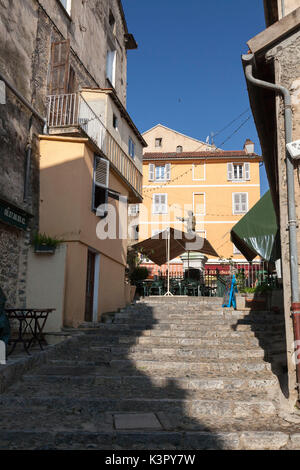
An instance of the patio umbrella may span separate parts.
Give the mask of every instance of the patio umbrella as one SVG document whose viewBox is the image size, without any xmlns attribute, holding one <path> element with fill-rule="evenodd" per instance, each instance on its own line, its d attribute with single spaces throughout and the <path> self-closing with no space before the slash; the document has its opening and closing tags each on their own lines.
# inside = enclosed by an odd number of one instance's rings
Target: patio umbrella
<svg viewBox="0 0 300 470">
<path fill-rule="evenodd" d="M 268 262 L 274 262 L 281 257 L 280 250 L 280 235 L 270 191 L 269 190 L 231 230 L 231 240 L 250 263 L 256 256 L 259 256 Z"/>
<path fill-rule="evenodd" d="M 218 257 L 217 253 L 208 240 L 198 236 L 195 232 L 182 232 L 171 227 L 156 235 L 134 245 L 132 248 L 140 252 L 156 264 L 161 265 L 167 263 L 168 265 L 168 290 L 167 295 L 170 295 L 169 288 L 169 264 L 171 260 L 186 252 L 192 251 L 199 252 L 211 256 Z"/>
</svg>

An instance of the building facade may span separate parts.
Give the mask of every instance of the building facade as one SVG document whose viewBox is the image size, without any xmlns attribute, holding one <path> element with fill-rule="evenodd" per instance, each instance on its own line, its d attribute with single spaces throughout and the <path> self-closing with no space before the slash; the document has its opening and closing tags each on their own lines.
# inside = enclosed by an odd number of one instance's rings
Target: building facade
<svg viewBox="0 0 300 470">
<path fill-rule="evenodd" d="M 205 259 L 206 266 L 216 267 L 230 258 L 244 262 L 246 261 L 237 251 L 230 240 L 230 231 L 233 226 L 260 198 L 259 166 L 261 159 L 254 151 L 254 145 L 251 141 L 247 141 L 243 150 L 239 151 L 223 151 L 160 125 L 143 134 L 148 146 L 143 159 L 144 173 L 143 196 L 143 204 L 140 209 L 139 220 L 139 241 L 153 236 L 170 226 L 187 232 L 187 221 L 181 221 L 182 218 L 187 219 L 191 210 L 195 218 L 195 230 L 198 235 L 208 239 L 221 258 Z M 181 270 L 177 263 L 186 264 L 185 256 L 182 260 L 175 260 L 172 269 L 175 273 Z M 191 266 L 197 266 L 197 258 L 202 259 L 200 255 L 191 254 Z"/>
<path fill-rule="evenodd" d="M 249 51 L 248 55 L 243 56 L 243 61 L 251 106 L 261 144 L 263 156 L 273 201 L 280 229 L 283 282 L 289 380 L 289 389 L 290 397 L 293 401 L 297 394 L 297 382 L 299 383 L 300 371 L 296 374 L 296 363 L 294 359 L 294 339 L 300 339 L 300 329 L 295 322 L 298 317 L 296 313 L 299 306 L 299 255 L 300 251 L 299 220 L 299 200 L 300 194 L 298 161 L 292 159 L 286 147 L 287 142 L 300 140 L 300 6 L 298 0 L 269 1 L 265 0 L 264 5 L 265 9 L 266 29 L 248 41 Z"/>
<path fill-rule="evenodd" d="M 22 2 L 3 1 L 0 16 L 0 78 L 5 87 L 5 103 L 0 104 L 0 154 L 2 170 L 0 176 L 0 281 L 10 306 L 51 306 L 57 309 L 53 329 L 63 325 L 76 326 L 86 320 L 97 320 L 103 312 L 111 311 L 125 304 L 125 275 L 127 238 L 106 240 L 97 235 L 97 227 L 107 219 L 106 203 L 116 208 L 116 220 L 120 218 L 119 204 L 142 201 L 142 153 L 145 142 L 126 111 L 127 51 L 137 47 L 133 36 L 128 31 L 121 0 L 79 2 L 75 0 L 26 0 Z M 36 231 L 63 240 L 54 257 L 37 255 L 31 245 Z M 60 283 L 55 282 L 56 264 L 60 267 Z"/>
</svg>

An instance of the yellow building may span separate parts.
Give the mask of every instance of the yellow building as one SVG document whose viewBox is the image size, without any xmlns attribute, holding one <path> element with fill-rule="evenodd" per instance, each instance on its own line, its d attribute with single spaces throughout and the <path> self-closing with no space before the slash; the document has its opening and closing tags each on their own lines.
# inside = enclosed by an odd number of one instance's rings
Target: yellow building
<svg viewBox="0 0 300 470">
<path fill-rule="evenodd" d="M 227 259 L 231 257 L 235 260 L 246 261 L 237 251 L 230 240 L 230 230 L 257 201 L 260 197 L 259 163 L 263 160 L 254 151 L 254 144 L 248 139 L 242 151 L 223 151 L 207 144 L 167 128 L 159 124 L 143 134 L 148 146 L 143 158 L 143 204 L 140 209 L 139 220 L 139 241 L 145 239 L 170 226 L 182 230 L 186 230 L 186 226 L 179 218 L 188 216 L 188 211 L 193 211 L 196 218 L 196 232 L 201 236 L 207 238 L 221 257 Z M 207 265 L 219 263 L 219 259 L 207 259 Z"/>
<path fill-rule="evenodd" d="M 40 232 L 64 241 L 62 246 L 58 248 L 55 257 L 32 255 L 30 271 L 32 291 L 29 296 L 31 303 L 44 303 L 56 307 L 56 312 L 47 327 L 56 331 L 63 326 L 76 327 L 86 321 L 99 321 L 102 314 L 126 306 L 130 287 L 125 284 L 125 271 L 127 259 L 127 203 L 138 203 L 142 201 L 142 158 L 145 142 L 113 90 L 85 89 L 77 94 L 74 107 L 68 104 L 70 96 L 66 95 L 64 99 L 53 97 L 54 103 L 50 101 L 48 115 L 49 135 L 39 135 L 40 165 Z M 67 122 L 61 123 L 62 116 Z M 70 116 L 65 112 L 70 109 Z"/>
</svg>

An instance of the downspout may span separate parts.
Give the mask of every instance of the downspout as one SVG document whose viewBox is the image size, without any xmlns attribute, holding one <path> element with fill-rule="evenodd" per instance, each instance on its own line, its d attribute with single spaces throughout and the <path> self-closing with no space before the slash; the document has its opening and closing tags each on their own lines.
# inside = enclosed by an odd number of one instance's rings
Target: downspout
<svg viewBox="0 0 300 470">
<path fill-rule="evenodd" d="M 298 262 L 297 235 L 297 226 L 295 202 L 294 171 L 294 165 L 288 152 L 286 149 L 286 163 L 287 185 L 288 211 L 289 250 L 290 258 L 291 295 L 291 309 L 294 329 L 295 349 L 300 348 L 300 310 L 299 287 Z M 247 80 L 255 86 L 272 90 L 282 96 L 284 101 L 285 144 L 292 142 L 292 120 L 291 97 L 288 89 L 282 86 L 257 79 L 253 76 L 253 64 L 254 54 L 242 55 L 242 60 L 245 65 L 245 75 Z M 298 392 L 300 395 L 300 361 L 296 360 L 296 364 Z"/>
<path fill-rule="evenodd" d="M 285 0 L 281 0 L 281 5 L 282 15 L 282 19 L 285 15 Z"/>
</svg>

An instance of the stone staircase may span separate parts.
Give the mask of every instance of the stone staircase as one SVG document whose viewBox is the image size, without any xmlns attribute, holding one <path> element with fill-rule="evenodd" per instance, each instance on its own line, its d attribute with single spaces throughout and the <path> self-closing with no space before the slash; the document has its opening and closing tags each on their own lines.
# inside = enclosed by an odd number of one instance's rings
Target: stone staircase
<svg viewBox="0 0 300 470">
<path fill-rule="evenodd" d="M 135 449 L 187 450 L 206 449 L 300 449 L 299 425 L 290 423 L 279 417 L 279 396 L 284 383 L 285 363 L 284 323 L 280 315 L 267 312 L 236 311 L 220 308 L 221 298 L 154 298 L 137 303 L 112 316 L 106 316 L 106 323 L 82 325 L 82 335 L 75 342 L 60 347 L 55 356 L 46 365 L 32 370 L 0 396 L 0 449 L 104 449 L 108 450 Z"/>
</svg>

